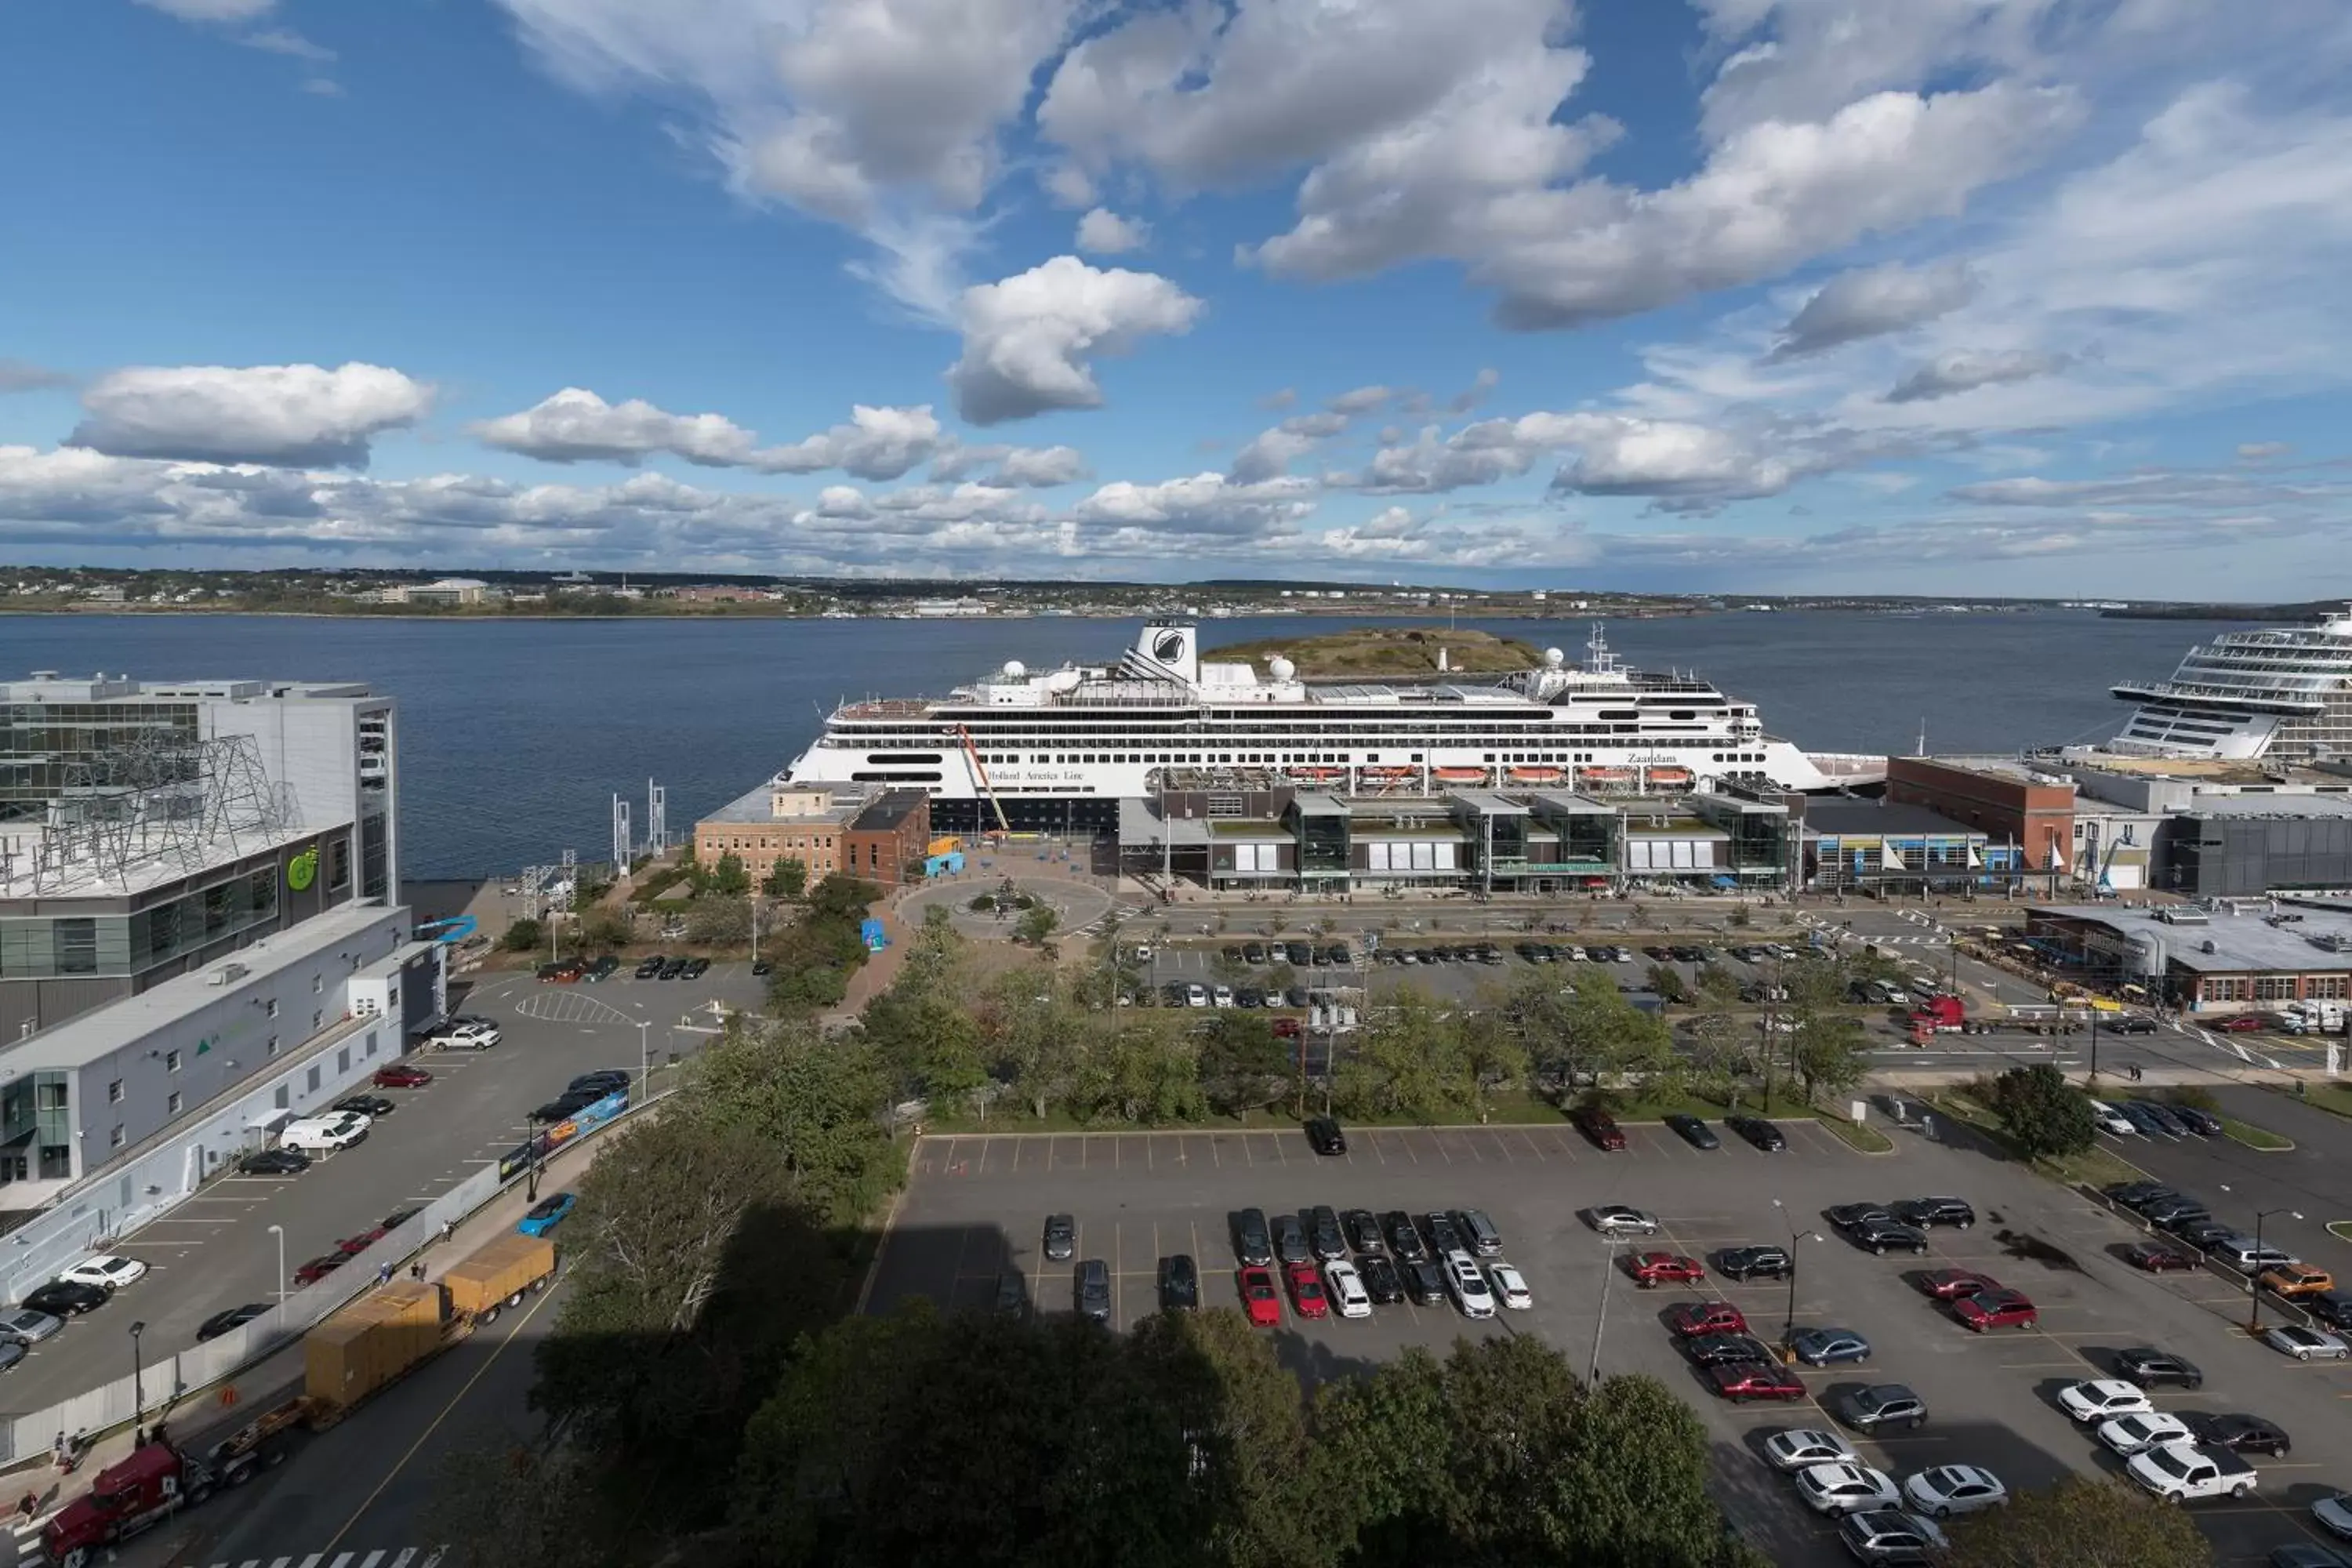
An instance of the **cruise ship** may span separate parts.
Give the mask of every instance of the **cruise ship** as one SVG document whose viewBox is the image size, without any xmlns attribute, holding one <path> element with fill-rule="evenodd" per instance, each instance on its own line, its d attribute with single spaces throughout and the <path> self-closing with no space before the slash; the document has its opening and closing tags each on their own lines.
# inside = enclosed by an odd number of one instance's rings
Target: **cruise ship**
<svg viewBox="0 0 2352 1568">
<path fill-rule="evenodd" d="M 1158 621 L 1146 626 L 1115 666 L 1032 672 L 1016 661 L 941 699 L 885 699 L 843 702 L 815 742 L 778 777 L 782 784 L 872 784 L 929 790 L 934 824 L 945 831 L 1096 829 L 1116 826 L 1119 800 L 1150 796 L 1173 774 L 1259 776 L 1349 795 L 1432 795 L 1457 789 L 1554 789 L 1601 795 L 1679 794 L 1738 779 L 1802 791 L 1832 790 L 1884 779 L 1884 756 L 1810 755 L 1763 731 L 1755 708 L 1692 676 L 1640 672 L 1621 665 L 1596 627 L 1580 668 L 1550 648 L 1539 668 L 1495 680 L 1437 680 L 1418 685 L 1303 680 L 1285 658 L 1270 658 L 1263 674 L 1252 664 L 1202 661 L 1195 625 Z"/>
<path fill-rule="evenodd" d="M 2311 625 L 2226 633 L 2191 649 L 2168 681 L 2126 681 L 2111 688 L 2114 696 L 2138 704 L 2125 730 L 2107 744 L 2110 751 L 2144 755 L 2305 763 L 2352 759 L 2352 606 Z"/>
</svg>

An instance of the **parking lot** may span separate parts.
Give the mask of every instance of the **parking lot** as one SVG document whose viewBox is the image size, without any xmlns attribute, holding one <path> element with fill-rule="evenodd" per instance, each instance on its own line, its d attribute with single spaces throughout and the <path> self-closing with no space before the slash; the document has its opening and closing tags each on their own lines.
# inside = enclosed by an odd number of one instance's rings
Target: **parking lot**
<svg viewBox="0 0 2352 1568">
<path fill-rule="evenodd" d="M 404 1058 L 433 1071 L 436 1079 L 422 1089 L 377 1090 L 398 1104 L 360 1143 L 290 1177 L 220 1175 L 166 1214 L 117 1242 L 113 1250 L 150 1265 L 146 1276 L 121 1289 L 111 1303 L 36 1346 L 0 1382 L 8 1412 L 30 1412 L 121 1376 L 130 1357 L 128 1325 L 142 1321 L 149 1356 L 191 1345 L 204 1319 L 229 1308 L 276 1300 L 280 1244 L 268 1227 L 283 1226 L 285 1268 L 290 1271 L 400 1208 L 426 1203 L 527 1138 L 529 1114 L 582 1072 L 606 1068 L 637 1068 L 642 1017 L 654 1066 L 697 1048 L 712 1019 L 696 1010 L 715 998 L 751 1004 L 762 985 L 740 963 L 716 966 L 698 983 L 633 982 L 626 972 L 598 984 L 539 985 L 528 972 L 486 971 L 467 990 L 453 984 L 457 1010 L 489 1016 L 501 1025 L 502 1043 L 488 1052 L 419 1051 Z"/>
<path fill-rule="evenodd" d="M 2253 1412 L 2284 1425 L 2297 1446 L 2286 1460 L 2262 1459 L 2257 1500 L 2196 1509 L 2226 1561 L 2257 1563 L 2274 1544 L 2309 1538 L 2308 1503 L 2352 1481 L 2352 1366 L 2290 1363 L 2244 1335 L 2242 1299 L 2209 1275 L 2146 1277 L 2118 1257 L 2137 1233 L 2096 1205 L 1975 1151 L 1906 1132 L 1894 1156 L 1864 1156 L 1805 1121 L 1788 1121 L 1789 1151 L 1766 1155 L 1734 1139 L 1701 1152 L 1658 1126 L 1630 1126 L 1627 1151 L 1603 1154 L 1565 1126 L 1351 1131 L 1347 1155 L 1318 1159 L 1297 1132 L 940 1136 L 924 1140 L 868 1305 L 879 1311 L 913 1294 L 978 1310 L 992 1309 L 1001 1272 L 1020 1270 L 1040 1311 L 1071 1310 L 1072 1266 L 1042 1264 L 1041 1225 L 1049 1212 L 1076 1215 L 1078 1259 L 1103 1259 L 1114 1279 L 1113 1322 L 1125 1328 L 1153 1309 L 1158 1258 L 1184 1251 L 1200 1264 L 1204 1305 L 1235 1302 L 1228 1215 L 1242 1208 L 1483 1209 L 1534 1294 L 1533 1309 L 1472 1324 L 1444 1307 L 1381 1306 L 1370 1320 L 1301 1321 L 1286 1307 L 1276 1353 L 1303 1376 L 1334 1376 L 1415 1343 L 1439 1351 L 1459 1335 L 1536 1332 L 1602 1373 L 1648 1372 L 1686 1394 L 1716 1437 L 1721 1496 L 1753 1541 L 1781 1563 L 1836 1560 L 1833 1535 L 1756 1456 L 1765 1436 L 1795 1426 L 1837 1426 L 1830 1412 L 1843 1390 L 1868 1382 L 1903 1381 L 1927 1399 L 1927 1427 L 1857 1443 L 1866 1460 L 1900 1479 L 1930 1464 L 1981 1463 L 2015 1489 L 2046 1485 L 2069 1470 L 2118 1468 L 2051 1402 L 2066 1383 L 2107 1374 L 2113 1351 L 2150 1342 L 2187 1354 L 2207 1371 L 2202 1391 L 2157 1394 L 2158 1409 Z M 1733 1283 L 1714 1271 L 1697 1287 L 1640 1290 L 1613 1265 L 1626 1249 L 1664 1248 L 1708 1258 L 1738 1243 L 1789 1243 L 1792 1229 L 1827 1236 L 1798 1241 L 1793 1323 L 1855 1329 L 1874 1345 L 1868 1366 L 1802 1372 L 1809 1397 L 1794 1406 L 1722 1405 L 1661 1324 L 1675 1302 L 1716 1296 L 1736 1302 L 1765 1340 L 1780 1338 L 1791 1294 L 1780 1282 Z M 1953 1193 L 1976 1205 L 1976 1227 L 1932 1232 L 1930 1256 L 1875 1258 L 1838 1239 L 1821 1211 L 1840 1203 Z M 1927 1268 L 1976 1268 L 2029 1293 L 2042 1311 L 2037 1328 L 1971 1334 L 1918 1287 Z M 1580 1217 L 1591 1205 L 1615 1201 L 1654 1211 L 1664 1228 L 1655 1240 L 1605 1242 Z"/>
</svg>

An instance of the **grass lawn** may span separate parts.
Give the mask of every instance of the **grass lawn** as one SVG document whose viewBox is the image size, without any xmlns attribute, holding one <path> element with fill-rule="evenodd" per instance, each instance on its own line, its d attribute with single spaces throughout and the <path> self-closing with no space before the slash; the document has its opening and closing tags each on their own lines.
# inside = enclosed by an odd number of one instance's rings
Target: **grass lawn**
<svg viewBox="0 0 2352 1568">
<path fill-rule="evenodd" d="M 1955 1116 L 1985 1135 L 1991 1142 L 2035 1170 L 2069 1185 L 2086 1184 L 2096 1187 L 2147 1178 L 2148 1173 L 2097 1144 L 2081 1153 L 2062 1158 L 2025 1160 L 1989 1111 L 1964 1095 L 1946 1090 L 1929 1100 L 1937 1111 Z"/>
<path fill-rule="evenodd" d="M 2225 1136 L 2260 1152 L 2283 1152 L 2294 1150 L 2296 1146 L 2293 1141 L 2273 1131 L 2224 1116 L 2219 1118 Z"/>
<path fill-rule="evenodd" d="M 1158 1131 L 1297 1131 L 1301 1121 L 1287 1104 L 1236 1116 L 1209 1116 L 1194 1122 L 1130 1123 L 1107 1120 L 1082 1121 L 1057 1109 L 1041 1120 L 1028 1115 L 1024 1107 L 1003 1103 L 984 1121 L 970 1116 L 927 1118 L 923 1125 L 927 1133 L 1109 1133 Z M 1485 1125 L 1564 1123 L 1564 1114 L 1545 1100 L 1526 1091 L 1507 1090 L 1489 1096 Z M 1474 1111 L 1431 1124 L 1404 1117 L 1340 1117 L 1347 1127 L 1476 1126 L 1483 1121 Z M 1320 1092 L 1311 1088 L 1307 1099 L 1308 1116 L 1322 1113 Z M 1720 1114 L 1719 1109 L 1709 1109 L 1705 1114 Z"/>
<path fill-rule="evenodd" d="M 2328 1223 L 2326 1227 L 2331 1234 L 2343 1240 L 2352 1243 L 2352 1221 L 2334 1221 Z"/>
<path fill-rule="evenodd" d="M 1895 1147 L 1891 1140 L 1876 1128 L 1866 1122 L 1857 1123 L 1843 1116 L 1822 1112 L 1817 1118 L 1817 1125 L 1844 1141 L 1859 1152 L 1876 1154 L 1891 1153 Z"/>
<path fill-rule="evenodd" d="M 2352 1087 L 2336 1083 L 2308 1084 L 2304 1098 L 2305 1102 L 2345 1117 L 2352 1118 Z"/>
</svg>

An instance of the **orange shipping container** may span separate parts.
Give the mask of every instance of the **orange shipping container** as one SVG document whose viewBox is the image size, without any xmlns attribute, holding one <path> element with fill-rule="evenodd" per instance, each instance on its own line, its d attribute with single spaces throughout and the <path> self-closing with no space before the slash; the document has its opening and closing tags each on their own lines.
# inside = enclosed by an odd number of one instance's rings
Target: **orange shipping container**
<svg viewBox="0 0 2352 1568">
<path fill-rule="evenodd" d="M 555 1269 L 555 1247 L 548 1238 L 509 1233 L 492 1240 L 446 1272 L 442 1283 L 446 1287 L 453 1311 L 484 1318 L 551 1277 Z"/>
<path fill-rule="evenodd" d="M 439 1290 L 434 1287 L 412 1287 L 396 1292 L 389 1289 L 354 1303 L 313 1330 L 305 1342 L 305 1393 L 320 1406 L 338 1412 L 360 1402 L 436 1352 L 444 1342 Z"/>
</svg>

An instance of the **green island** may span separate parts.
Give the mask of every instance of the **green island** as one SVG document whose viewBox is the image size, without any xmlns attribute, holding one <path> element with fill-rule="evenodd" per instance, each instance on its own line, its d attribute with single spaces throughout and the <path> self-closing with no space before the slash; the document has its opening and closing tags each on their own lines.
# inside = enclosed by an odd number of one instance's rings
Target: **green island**
<svg viewBox="0 0 2352 1568">
<path fill-rule="evenodd" d="M 1524 641 L 1466 627 L 1369 626 L 1310 637 L 1265 638 L 1208 650 L 1203 658 L 1225 662 L 1247 661 L 1262 668 L 1275 656 L 1288 658 L 1306 679 L 1420 677 L 1438 675 L 1440 649 L 1444 651 L 1448 673 L 1506 673 L 1531 668 L 1541 663 L 1541 650 Z"/>
</svg>

